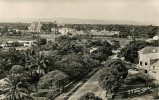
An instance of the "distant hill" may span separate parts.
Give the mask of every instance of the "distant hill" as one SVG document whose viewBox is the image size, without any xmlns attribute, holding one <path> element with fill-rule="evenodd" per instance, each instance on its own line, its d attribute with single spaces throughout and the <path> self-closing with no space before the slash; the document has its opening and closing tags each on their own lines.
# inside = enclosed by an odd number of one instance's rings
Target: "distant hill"
<svg viewBox="0 0 159 100">
<path fill-rule="evenodd" d="M 121 21 L 117 20 L 100 20 L 88 19 L 84 19 L 70 18 L 65 18 L 59 17 L 61 18 L 23 18 L 17 19 L 13 18 L 9 19 L 0 19 L 0 22 L 19 22 L 26 23 L 30 23 L 34 21 L 49 22 L 53 22 L 55 19 L 57 22 L 57 23 L 72 24 L 122 24 L 137 25 L 141 25 L 143 24 L 138 22 L 132 21 L 123 21 L 119 20 Z"/>
</svg>

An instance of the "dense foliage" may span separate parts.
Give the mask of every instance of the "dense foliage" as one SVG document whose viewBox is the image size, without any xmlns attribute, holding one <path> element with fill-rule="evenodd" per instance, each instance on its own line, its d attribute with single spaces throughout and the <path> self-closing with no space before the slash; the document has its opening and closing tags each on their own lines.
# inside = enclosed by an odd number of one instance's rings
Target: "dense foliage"
<svg viewBox="0 0 159 100">
<path fill-rule="evenodd" d="M 112 55 L 112 51 L 111 50 L 113 49 L 113 45 L 109 44 L 106 40 L 102 41 L 98 40 L 97 41 L 93 41 L 90 45 L 94 45 L 92 46 L 97 48 L 97 50 L 96 50 L 91 53 L 91 57 L 94 59 L 96 59 L 100 61 L 104 61 L 107 60 L 110 55 Z"/>
<path fill-rule="evenodd" d="M 78 100 L 102 100 L 102 99 L 94 95 L 96 94 L 89 92 L 87 93 L 86 93 L 79 98 Z"/>
<path fill-rule="evenodd" d="M 5 81 L 5 85 L 3 87 L 4 91 L 3 91 L 6 96 L 5 99 L 10 100 L 19 100 L 30 99 L 31 100 L 30 92 L 28 88 L 24 85 L 24 82 L 20 79 L 23 78 L 18 76 L 18 75 L 10 75 L 6 77 L 8 78 L 3 81 Z"/>
<path fill-rule="evenodd" d="M 118 24 L 101 25 L 95 24 L 97 25 L 85 24 L 66 24 L 65 27 L 71 28 L 77 30 L 77 31 L 81 31 L 81 30 L 85 32 L 85 33 L 89 33 L 91 30 L 95 30 L 100 31 L 104 30 L 104 29 L 108 31 L 120 31 L 120 36 L 118 37 L 122 37 L 127 38 L 127 36 L 132 36 L 132 35 L 136 37 L 145 37 L 143 38 L 147 37 L 151 38 L 159 33 L 156 32 L 158 32 L 158 28 L 157 26 L 147 25 L 149 26 L 144 25 L 138 26 L 140 25 L 116 25 Z M 0 33 L 2 33 L 4 35 L 14 35 L 14 34 L 18 35 L 22 35 L 21 32 L 20 30 L 20 32 L 16 32 L 14 29 L 25 30 L 27 30 L 29 25 L 31 24 L 23 23 L 0 23 Z M 50 22 L 44 22 L 42 23 L 43 25 L 42 30 L 46 33 L 50 34 L 51 30 L 51 28 L 62 28 L 62 26 L 56 26 L 58 25 L 52 22 L 48 23 Z M 7 30 L 9 29 L 13 29 L 14 30 L 9 31 Z M 12 34 L 9 33 L 12 32 Z M 133 33 L 132 31 L 133 29 Z"/>
<path fill-rule="evenodd" d="M 145 37 L 153 38 L 152 37 L 158 34 L 157 31 L 158 33 L 158 28 L 157 26 L 153 26 L 151 25 L 147 26 L 141 25 L 143 26 L 135 25 L 116 25 L 118 24 L 114 25 L 113 24 L 109 25 L 96 25 L 84 24 L 80 25 L 76 24 L 69 25 L 71 24 L 68 24 L 65 26 L 76 29 L 77 30 L 89 31 L 93 29 L 100 31 L 104 30 L 104 29 L 108 31 L 120 31 L 120 37 L 122 37 L 133 36 L 131 35 L 138 37 L 138 36 L 146 38 Z M 132 32 L 133 28 L 134 30 L 132 34 Z"/>
<path fill-rule="evenodd" d="M 24 85 L 27 84 L 29 89 L 33 88 L 32 89 L 32 92 L 37 92 L 41 90 L 39 89 L 48 89 L 48 97 L 50 98 L 54 98 L 54 96 L 59 94 L 70 81 L 79 81 L 85 77 L 92 71 L 100 67 L 100 62 L 107 60 L 108 57 L 112 54 L 111 50 L 113 49 L 113 46 L 105 40 L 99 41 L 97 40 L 99 43 L 94 42 L 91 38 L 92 37 L 78 36 L 72 37 L 66 36 L 57 37 L 55 43 L 50 41 L 48 49 L 47 45 L 42 45 L 46 43 L 46 41 L 39 38 L 38 44 L 40 44 L 38 46 L 34 45 L 30 49 L 24 50 L 17 50 L 14 48 L 10 47 L 9 50 L 1 50 L 0 53 L 3 56 L 0 56 L 0 71 L 2 72 L 1 77 L 4 77 L 9 73 L 13 75 L 20 75 L 20 77 L 24 77 L 25 80 L 20 80 L 26 82 Z M 93 47 L 98 47 L 98 51 L 93 53 L 97 55 L 92 55 L 89 50 Z M 95 56 L 98 55 L 97 57 Z"/>
<path fill-rule="evenodd" d="M 118 91 L 118 90 L 123 79 L 126 78 L 126 77 L 128 73 L 128 71 L 125 65 L 121 60 L 117 59 L 115 60 L 111 60 L 107 65 L 106 63 L 105 67 L 100 73 L 98 80 L 99 83 L 101 88 L 104 90 L 106 90 L 106 97 L 108 93 L 112 93 L 112 94 Z"/>
<path fill-rule="evenodd" d="M 132 63 L 138 63 L 138 51 L 142 49 L 147 46 L 159 46 L 157 45 L 158 41 L 155 41 L 151 43 L 148 43 L 144 41 L 133 41 L 131 42 L 123 48 L 121 50 L 118 54 L 118 57 L 124 57 L 126 61 L 130 61 Z"/>
</svg>

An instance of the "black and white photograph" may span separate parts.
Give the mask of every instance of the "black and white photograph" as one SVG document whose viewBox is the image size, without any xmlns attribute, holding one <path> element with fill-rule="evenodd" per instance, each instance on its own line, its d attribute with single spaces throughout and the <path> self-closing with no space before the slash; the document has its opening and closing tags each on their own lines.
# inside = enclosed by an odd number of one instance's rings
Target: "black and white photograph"
<svg viewBox="0 0 159 100">
<path fill-rule="evenodd" d="M 159 0 L 0 0 L 0 100 L 159 100 Z"/>
</svg>

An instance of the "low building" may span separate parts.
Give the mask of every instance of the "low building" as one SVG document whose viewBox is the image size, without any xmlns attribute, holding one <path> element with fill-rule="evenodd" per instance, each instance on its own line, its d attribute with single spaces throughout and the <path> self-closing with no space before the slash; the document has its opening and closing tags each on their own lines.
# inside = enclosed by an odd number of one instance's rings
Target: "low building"
<svg viewBox="0 0 159 100">
<path fill-rule="evenodd" d="M 120 32 L 121 31 L 108 31 L 104 30 L 97 32 L 99 31 L 93 31 L 95 30 L 91 31 L 90 30 L 90 34 L 94 36 L 112 36 L 117 35 L 118 36 Z"/>
<path fill-rule="evenodd" d="M 68 35 L 68 33 L 71 33 L 76 30 L 69 28 L 61 28 L 57 30 L 60 32 L 58 33 L 61 33 L 63 35 Z"/>
<path fill-rule="evenodd" d="M 153 40 L 159 40 L 159 36 L 157 35 L 153 37 Z"/>
<path fill-rule="evenodd" d="M 54 33 L 56 34 L 60 32 L 59 31 L 58 28 L 51 28 L 51 33 L 55 34 Z"/>
<path fill-rule="evenodd" d="M 41 38 L 46 39 L 46 43 L 53 42 L 55 41 L 56 35 L 54 34 L 42 34 L 44 35 L 39 35 Z"/>
<path fill-rule="evenodd" d="M 60 28 L 58 31 L 63 35 L 67 35 L 69 31 L 67 28 Z"/>
<path fill-rule="evenodd" d="M 138 50 L 139 58 L 139 67 L 143 73 L 148 73 L 150 71 L 159 69 L 159 63 L 158 65 L 159 61 L 159 47 L 146 47 L 144 48 L 139 51 Z"/>
<path fill-rule="evenodd" d="M 152 39 L 147 39 L 146 42 L 151 43 L 155 40 Z"/>
<path fill-rule="evenodd" d="M 94 47 L 90 49 L 90 53 L 94 52 L 95 51 L 99 49 L 96 47 Z"/>
<path fill-rule="evenodd" d="M 24 47 L 32 47 L 30 46 L 34 45 L 35 41 L 31 40 L 32 41 L 26 41 L 20 40 L 17 42 L 23 44 Z"/>
<path fill-rule="evenodd" d="M 29 31 L 32 32 L 41 32 L 42 30 L 43 24 L 42 26 L 41 22 L 35 22 L 31 23 L 31 24 L 28 28 Z"/>
<path fill-rule="evenodd" d="M 159 35 L 157 35 L 152 38 L 146 40 L 146 42 L 151 43 L 157 40 L 159 40 Z"/>
</svg>

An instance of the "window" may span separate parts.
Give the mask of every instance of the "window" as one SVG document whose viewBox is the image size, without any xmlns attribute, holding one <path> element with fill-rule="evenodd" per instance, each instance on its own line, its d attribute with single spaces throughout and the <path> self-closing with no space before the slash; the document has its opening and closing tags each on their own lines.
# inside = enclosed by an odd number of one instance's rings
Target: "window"
<svg viewBox="0 0 159 100">
<path fill-rule="evenodd" d="M 25 42 L 25 44 L 29 44 L 29 42 Z"/>
<path fill-rule="evenodd" d="M 145 73 L 147 73 L 147 70 L 145 70 Z"/>
<path fill-rule="evenodd" d="M 140 65 L 142 66 L 142 61 L 140 61 Z"/>
<path fill-rule="evenodd" d="M 146 63 L 145 61 L 145 65 L 148 65 L 147 61 Z"/>
</svg>

